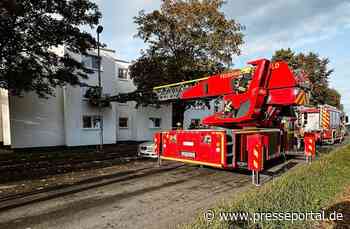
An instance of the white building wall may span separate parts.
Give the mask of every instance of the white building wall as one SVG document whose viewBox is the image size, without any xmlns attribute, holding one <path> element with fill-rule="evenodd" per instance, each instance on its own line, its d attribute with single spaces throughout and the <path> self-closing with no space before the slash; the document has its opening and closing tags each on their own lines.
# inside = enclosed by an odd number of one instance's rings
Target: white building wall
<svg viewBox="0 0 350 229">
<path fill-rule="evenodd" d="M 0 89 L 0 97 L 1 95 L 0 100 L 1 100 L 0 103 L 0 131 L 1 129 L 0 134 L 0 141 L 2 144 L 4 140 L 3 125 L 3 117 L 2 112 L 3 114 L 2 109 L 2 102 L 4 99 L 1 92 L 2 89 Z"/>
<path fill-rule="evenodd" d="M 136 139 L 139 141 L 148 141 L 152 140 L 155 133 L 161 130 L 170 130 L 172 126 L 172 107 L 173 106 L 169 105 L 167 106 L 163 106 L 160 108 L 150 107 L 152 106 L 144 107 L 140 107 L 138 110 L 137 115 L 137 119 L 135 123 L 138 127 L 137 130 Z M 152 127 L 150 118 L 160 118 L 161 120 L 161 124 L 160 128 L 156 128 Z"/>
<path fill-rule="evenodd" d="M 167 130 L 171 129 L 172 121 L 172 106 L 170 105 L 157 108 L 151 106 L 135 108 L 136 103 L 132 102 L 128 102 L 127 104 L 118 104 L 117 115 L 117 124 L 120 117 L 128 117 L 129 121 L 128 128 L 120 128 L 118 124 L 117 137 L 117 141 L 148 141 L 152 140 L 155 132 L 162 130 Z M 160 128 L 156 128 L 152 127 L 150 118 L 157 118 L 161 119 L 161 124 Z"/>
<path fill-rule="evenodd" d="M 9 103 L 8 98 L 8 94 L 7 90 L 3 89 L 0 89 L 0 142 L 4 143 L 2 144 L 6 146 L 7 146 L 11 144 L 10 127 L 9 111 L 9 107 L 8 105 Z"/>
<path fill-rule="evenodd" d="M 74 88 L 70 86 L 65 88 L 65 114 L 65 145 L 70 146 L 93 145 L 100 143 L 100 129 L 84 129 L 82 125 L 82 121 L 83 115 L 98 115 L 99 113 L 97 107 L 91 106 L 87 100 L 83 98 L 83 94 L 81 88 Z M 110 108 L 103 108 L 104 134 L 104 144 L 111 144 L 115 143 L 116 139 L 114 120 L 115 112 L 113 104 Z"/>
<path fill-rule="evenodd" d="M 100 129 L 84 129 L 82 125 L 82 120 L 84 115 L 99 115 L 98 107 L 92 106 L 84 96 L 85 90 L 84 88 L 68 86 L 65 89 L 65 118 L 66 122 L 65 125 L 66 145 L 70 146 L 91 145 L 100 144 Z M 115 84 L 115 80 L 113 76 L 115 76 L 115 68 L 114 59 L 104 53 L 103 54 L 101 62 L 102 69 L 101 74 L 101 81 L 103 89 L 103 94 L 113 94 Z M 110 107 L 105 107 L 102 109 L 103 113 L 103 135 L 104 139 L 103 140 L 104 144 L 113 144 L 116 142 L 115 105 L 113 102 Z M 91 74 L 87 80 L 83 81 L 90 86 L 98 86 L 98 76 L 96 70 L 95 73 Z M 75 57 L 78 59 L 81 57 Z"/>
<path fill-rule="evenodd" d="M 56 90 L 56 96 L 45 99 L 38 98 L 35 93 L 28 93 L 21 97 L 10 97 L 11 129 L 12 130 L 11 139 L 13 139 L 12 148 L 42 147 L 55 146 L 63 146 L 61 145 L 71 146 L 92 145 L 100 143 L 100 135 L 99 129 L 83 129 L 82 122 L 83 115 L 98 115 L 98 108 L 91 106 L 84 97 L 84 90 L 79 87 L 67 86 Z M 115 106 L 112 102 L 111 107 L 103 108 L 104 128 L 104 144 L 112 144 L 116 142 Z M 108 57 L 102 57 L 102 63 L 103 69 L 101 76 L 104 94 L 109 94 L 113 93 L 115 84 L 112 77 L 115 72 L 114 58 Z M 97 73 L 89 75 L 89 79 L 84 81 L 89 85 L 94 86 L 98 86 Z M 81 57 L 77 55 L 73 55 L 77 60 L 81 62 Z M 61 50 L 58 49 L 59 54 L 62 55 Z"/>
<path fill-rule="evenodd" d="M 203 118 L 212 114 L 210 109 L 203 109 L 199 110 L 197 109 L 191 108 L 187 110 L 186 110 L 184 114 L 184 124 L 183 122 L 184 129 L 188 129 L 191 123 L 192 118 L 193 119 L 197 119 L 202 120 Z"/>
<path fill-rule="evenodd" d="M 123 61 L 115 60 L 115 79 L 114 90 L 114 94 L 122 93 L 126 93 L 131 92 L 137 89 L 133 82 L 130 78 L 129 73 L 127 79 L 122 79 L 118 77 L 119 68 L 128 69 L 130 65 L 131 64 Z"/>
<path fill-rule="evenodd" d="M 137 124 L 134 122 L 137 120 L 136 115 L 136 111 L 137 110 L 133 109 L 132 103 L 129 102 L 125 104 L 117 104 L 116 121 L 115 121 L 117 129 L 116 131 L 117 133 L 117 141 L 130 141 L 132 140 L 137 141 L 136 132 L 136 128 L 138 128 Z M 119 124 L 119 118 L 128 118 L 128 127 L 120 127 Z"/>
<path fill-rule="evenodd" d="M 124 104 L 117 103 L 117 141 L 147 141 L 152 140 L 155 132 L 161 130 L 167 130 L 171 129 L 172 125 L 172 106 L 170 105 L 159 108 L 155 108 L 151 106 L 143 107 L 138 107 L 136 110 L 136 102 L 128 102 Z M 117 77 L 117 81 L 115 89 L 115 94 L 122 93 L 127 93 L 136 90 L 136 87 L 133 83 L 129 75 L 127 79 L 121 79 Z M 161 128 L 152 128 L 150 125 L 150 118 L 161 118 Z M 120 128 L 118 123 L 120 117 L 127 117 L 129 121 L 128 128 Z M 118 68 L 128 68 L 130 64 L 125 62 L 116 60 L 116 76 L 118 73 Z"/>
<path fill-rule="evenodd" d="M 210 109 L 206 108 L 208 107 L 204 107 L 201 109 L 197 109 L 192 107 L 188 109 L 184 112 L 184 125 L 183 125 L 185 129 L 188 129 L 191 123 L 191 120 L 194 119 L 198 119 L 202 120 L 203 118 L 214 114 L 215 110 L 214 100 L 210 102 Z M 222 105 L 223 104 L 219 105 L 219 110 L 222 110 Z"/>
<path fill-rule="evenodd" d="M 10 120 L 11 134 L 11 144 L 13 148 L 40 147 L 65 145 L 65 141 L 63 107 L 63 91 L 61 87 L 56 90 L 56 96 L 49 99 L 44 99 L 40 98 L 34 93 L 28 93 L 21 97 L 9 97 Z"/>
<path fill-rule="evenodd" d="M 96 145 L 100 143 L 100 129 L 84 129 L 82 120 L 84 115 L 99 115 L 98 108 L 89 104 L 88 100 L 84 96 L 87 88 L 64 86 L 66 87 L 56 89 L 56 96 L 45 99 L 40 98 L 34 93 L 28 93 L 21 97 L 10 97 L 9 104 L 11 135 L 6 141 L 12 138 L 11 148 L 28 148 L 32 147 L 67 146 Z M 112 102 L 110 107 L 103 108 L 104 138 L 104 144 L 113 144 L 119 141 L 144 141 L 153 139 L 154 132 L 164 129 L 170 129 L 172 112 L 171 106 L 165 106 L 159 109 L 149 107 L 135 108 L 136 102 L 130 102 L 123 104 Z M 102 68 L 101 77 L 103 89 L 103 94 L 114 95 L 134 91 L 136 88 L 129 76 L 127 79 L 119 79 L 118 74 L 119 68 L 127 69 L 130 63 L 114 59 L 114 51 L 110 50 L 102 50 Z M 83 82 L 91 86 L 98 86 L 97 70 Z M 161 128 L 154 128 L 150 127 L 150 118 L 161 118 Z M 119 128 L 119 117 L 128 117 L 129 121 L 128 128 Z M 66 51 L 60 47 L 53 50 L 60 55 L 64 55 Z M 73 55 L 74 58 L 81 62 L 82 58 L 78 55 Z M 1 130 L 7 127 L 1 121 L 0 123 Z M 0 120 L 7 116 L 0 112 Z M 0 136 L 0 140 L 5 139 L 1 131 Z"/>
</svg>

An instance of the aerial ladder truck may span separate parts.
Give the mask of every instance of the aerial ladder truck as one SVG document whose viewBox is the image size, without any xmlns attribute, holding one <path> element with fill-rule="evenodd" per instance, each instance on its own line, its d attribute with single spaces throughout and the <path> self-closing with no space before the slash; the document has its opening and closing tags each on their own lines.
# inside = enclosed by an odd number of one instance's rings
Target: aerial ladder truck
<svg viewBox="0 0 350 229">
<path fill-rule="evenodd" d="M 294 134 L 296 120 L 295 107 L 307 104 L 308 100 L 309 83 L 306 76 L 301 73 L 297 75 L 293 73 L 285 62 L 271 62 L 266 59 L 259 59 L 248 63 L 248 67 L 225 73 L 186 82 L 157 87 L 153 88 L 160 101 L 169 101 L 178 99 L 187 101 L 209 99 L 221 99 L 223 106 L 222 110 L 202 119 L 202 125 L 207 128 L 186 130 L 180 129 L 157 132 L 154 136 L 155 149 L 160 160 L 170 160 L 225 169 L 243 168 L 252 171 L 252 179 L 254 184 L 259 184 L 259 174 L 264 168 L 266 162 L 289 152 L 294 151 L 296 143 Z M 306 147 L 305 152 L 307 156 L 311 156 L 315 150 L 314 145 L 314 137 L 306 136 Z"/>
</svg>

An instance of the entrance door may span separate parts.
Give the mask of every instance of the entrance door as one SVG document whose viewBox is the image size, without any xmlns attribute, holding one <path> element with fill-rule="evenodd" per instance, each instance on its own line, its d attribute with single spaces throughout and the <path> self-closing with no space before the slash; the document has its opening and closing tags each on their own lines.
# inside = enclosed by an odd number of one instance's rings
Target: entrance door
<svg viewBox="0 0 350 229">
<path fill-rule="evenodd" d="M 132 139 L 132 126 L 133 120 L 132 122 L 132 117 L 128 111 L 129 110 L 119 110 L 118 114 L 117 115 L 117 122 L 116 120 L 117 126 L 117 141 L 132 141 L 135 139 Z"/>
</svg>

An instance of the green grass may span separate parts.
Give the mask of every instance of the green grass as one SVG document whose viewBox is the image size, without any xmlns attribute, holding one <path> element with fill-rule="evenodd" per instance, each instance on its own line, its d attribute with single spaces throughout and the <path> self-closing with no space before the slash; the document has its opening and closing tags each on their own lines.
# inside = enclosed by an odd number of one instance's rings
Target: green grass
<svg viewBox="0 0 350 229">
<path fill-rule="evenodd" d="M 238 197 L 234 197 L 234 200 L 224 202 L 219 206 L 213 209 L 217 216 L 219 212 L 225 211 L 234 212 L 247 212 L 251 213 L 258 212 L 318 212 L 327 207 L 337 195 L 343 192 L 346 187 L 350 185 L 350 144 L 336 150 L 309 165 L 305 164 L 301 165 L 284 175 L 266 184 L 259 188 L 253 188 Z M 217 218 L 209 224 L 201 214 L 193 224 L 185 226 L 185 228 L 282 228 L 317 228 L 315 221 L 299 221 L 295 222 L 285 221 L 264 221 L 257 223 L 251 221 L 238 223 L 236 222 L 222 222 Z"/>
</svg>

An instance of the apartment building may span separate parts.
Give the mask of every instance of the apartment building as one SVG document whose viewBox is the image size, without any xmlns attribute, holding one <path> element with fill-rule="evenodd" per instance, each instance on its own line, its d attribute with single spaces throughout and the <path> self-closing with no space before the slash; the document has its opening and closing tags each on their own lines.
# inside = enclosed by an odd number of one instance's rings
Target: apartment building
<svg viewBox="0 0 350 229">
<path fill-rule="evenodd" d="M 89 102 L 85 95 L 89 87 L 80 87 L 66 86 L 56 88 L 55 96 L 48 99 L 39 98 L 35 93 L 30 93 L 26 94 L 22 97 L 17 97 L 9 96 L 9 108 L 11 143 L 11 148 L 51 147 L 49 146 L 78 146 L 99 144 L 100 118 L 98 108 Z M 172 106 L 168 105 L 157 108 L 151 106 L 135 108 L 135 102 L 120 103 L 112 102 L 109 106 L 102 108 L 104 144 L 113 144 L 120 141 L 146 141 L 151 140 L 154 132 L 163 129 L 171 129 Z M 136 88 L 128 73 L 129 62 L 121 60 L 115 58 L 115 51 L 107 49 L 102 49 L 101 54 L 101 79 L 104 95 L 113 95 L 132 91 Z M 90 86 L 98 86 L 98 80 L 97 74 L 98 64 L 96 53 L 92 52 L 85 56 L 73 54 L 73 57 L 85 64 L 85 66 L 95 71 L 83 82 Z M 59 55 L 64 55 L 67 51 L 63 46 L 54 50 Z"/>
</svg>

